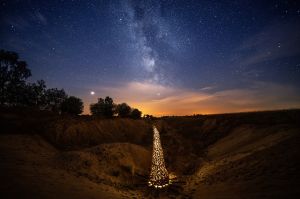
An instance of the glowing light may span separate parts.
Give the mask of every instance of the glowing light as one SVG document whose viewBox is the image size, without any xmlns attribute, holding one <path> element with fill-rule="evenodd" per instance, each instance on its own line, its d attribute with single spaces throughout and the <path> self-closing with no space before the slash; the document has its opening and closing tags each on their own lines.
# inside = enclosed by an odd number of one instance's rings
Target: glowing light
<svg viewBox="0 0 300 199">
<path fill-rule="evenodd" d="M 90 94 L 93 95 L 96 93 L 93 91 L 91 91 Z"/>
<path fill-rule="evenodd" d="M 162 188 L 168 185 L 169 185 L 169 177 L 167 169 L 166 170 L 164 159 L 163 152 L 160 140 L 160 136 L 158 131 L 154 125 L 153 130 L 154 134 L 153 139 L 153 146 L 152 161 L 150 177 L 149 182 L 149 186 L 153 186 L 156 188 Z"/>
</svg>

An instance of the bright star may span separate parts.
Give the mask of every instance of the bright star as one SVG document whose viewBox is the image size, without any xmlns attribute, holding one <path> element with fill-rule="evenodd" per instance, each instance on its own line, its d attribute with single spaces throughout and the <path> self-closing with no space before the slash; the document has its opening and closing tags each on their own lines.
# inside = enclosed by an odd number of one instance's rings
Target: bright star
<svg viewBox="0 0 300 199">
<path fill-rule="evenodd" d="M 96 93 L 93 91 L 91 91 L 90 94 L 93 95 Z"/>
</svg>

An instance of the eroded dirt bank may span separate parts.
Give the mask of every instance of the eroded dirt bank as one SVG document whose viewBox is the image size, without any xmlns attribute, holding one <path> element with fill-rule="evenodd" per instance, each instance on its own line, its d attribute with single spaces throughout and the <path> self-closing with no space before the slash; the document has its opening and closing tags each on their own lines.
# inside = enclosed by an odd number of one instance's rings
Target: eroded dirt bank
<svg viewBox="0 0 300 199">
<path fill-rule="evenodd" d="M 298 184 L 300 180 L 298 159 L 300 141 L 298 120 L 300 112 L 296 111 L 249 113 L 188 117 L 176 117 L 159 119 L 156 123 L 160 132 L 168 170 L 178 176 L 178 182 L 158 194 L 150 190 L 146 184 L 151 158 L 151 124 L 144 121 L 118 120 L 100 120 L 60 118 L 50 118 L 43 117 L 43 121 L 48 121 L 42 126 L 34 126 L 35 130 L 31 131 L 27 129 L 32 124 L 13 115 L 1 115 L 1 125 L 19 124 L 18 128 L 2 128 L 0 139 L 0 170 L 1 179 L 0 198 L 7 198 L 153 198 L 157 197 L 162 198 L 299 198 Z M 42 124 L 31 118 L 34 125 Z"/>
</svg>

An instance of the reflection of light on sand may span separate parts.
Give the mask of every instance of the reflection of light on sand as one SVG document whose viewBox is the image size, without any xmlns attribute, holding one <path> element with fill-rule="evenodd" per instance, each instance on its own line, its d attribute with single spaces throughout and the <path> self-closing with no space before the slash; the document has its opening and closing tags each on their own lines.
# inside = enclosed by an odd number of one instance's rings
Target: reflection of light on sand
<svg viewBox="0 0 300 199">
<path fill-rule="evenodd" d="M 173 181 L 173 180 L 177 179 L 177 176 L 173 173 L 169 173 L 169 179 Z"/>
</svg>

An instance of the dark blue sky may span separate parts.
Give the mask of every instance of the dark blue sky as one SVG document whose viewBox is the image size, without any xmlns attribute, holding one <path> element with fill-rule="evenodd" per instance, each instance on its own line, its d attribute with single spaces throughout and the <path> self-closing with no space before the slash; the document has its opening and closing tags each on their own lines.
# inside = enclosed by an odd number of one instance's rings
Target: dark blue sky
<svg viewBox="0 0 300 199">
<path fill-rule="evenodd" d="M 84 112 L 88 113 L 88 104 L 96 101 L 97 97 L 111 96 L 118 102 L 124 101 L 141 109 L 145 112 L 158 115 L 226 112 L 300 107 L 300 20 L 300 4 L 295 1 L 172 1 L 110 1 L 66 0 L 20 1 L 11 0 L 0 2 L 0 48 L 17 52 L 21 58 L 27 61 L 33 74 L 31 81 L 44 79 L 49 87 L 64 88 L 69 94 L 83 98 L 86 107 Z M 95 91 L 96 95 L 90 95 L 90 91 Z"/>
</svg>

